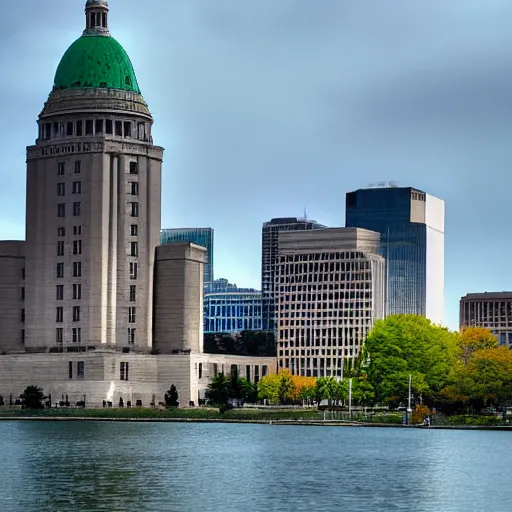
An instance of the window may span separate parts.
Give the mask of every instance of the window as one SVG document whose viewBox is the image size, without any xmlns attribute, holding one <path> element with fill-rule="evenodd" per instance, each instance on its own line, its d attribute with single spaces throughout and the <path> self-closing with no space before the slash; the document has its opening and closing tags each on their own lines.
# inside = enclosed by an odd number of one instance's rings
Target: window
<svg viewBox="0 0 512 512">
<path fill-rule="evenodd" d="M 79 322 L 80 320 L 80 306 L 73 306 L 72 312 L 73 318 L 73 322 Z"/>
<path fill-rule="evenodd" d="M 64 288 L 64 286 L 62 285 L 57 285 L 56 288 L 56 300 L 63 300 Z"/>
<path fill-rule="evenodd" d="M 73 226 L 73 235 L 81 235 L 82 233 L 82 226 Z"/>
<path fill-rule="evenodd" d="M 123 135 L 122 130 L 122 121 L 115 121 L 115 135 L 117 136 L 121 136 Z"/>
<path fill-rule="evenodd" d="M 83 134 L 83 122 L 84 121 L 80 120 L 76 122 L 76 135 L 78 136 L 82 136 Z"/>
<path fill-rule="evenodd" d="M 82 285 L 80 284 L 73 284 L 72 288 L 73 298 L 75 300 L 81 300 L 82 296 Z"/>
<path fill-rule="evenodd" d="M 65 228 L 63 227 L 58 227 L 57 232 L 57 236 L 60 237 L 64 237 L 65 235 Z"/>
<path fill-rule="evenodd" d="M 121 362 L 120 365 L 120 380 L 129 380 L 129 363 L 127 362 Z"/>
<path fill-rule="evenodd" d="M 138 236 L 138 225 L 132 224 L 130 227 L 130 236 Z"/>
<path fill-rule="evenodd" d="M 25 309 L 21 309 L 20 314 L 20 320 L 23 324 L 25 321 Z"/>
<path fill-rule="evenodd" d="M 64 263 L 60 262 L 62 263 L 57 263 L 56 270 L 56 277 L 59 278 L 63 278 L 64 276 Z"/>
<path fill-rule="evenodd" d="M 73 122 L 67 122 L 66 127 L 66 135 L 68 136 L 72 136 L 73 134 Z"/>
<path fill-rule="evenodd" d="M 97 119 L 95 122 L 95 133 L 98 134 L 102 134 L 103 132 L 103 119 Z"/>
<path fill-rule="evenodd" d="M 24 266 L 21 270 L 21 279 L 25 279 L 25 269 Z"/>
<path fill-rule="evenodd" d="M 73 328 L 72 331 L 72 339 L 73 343 L 80 343 L 81 341 L 81 328 Z"/>
<path fill-rule="evenodd" d="M 137 182 L 130 182 L 130 194 L 136 196 L 139 194 L 139 183 Z"/>
<path fill-rule="evenodd" d="M 139 215 L 139 203 L 137 202 L 132 202 L 130 203 L 131 207 L 131 216 L 134 217 L 138 217 Z"/>
<path fill-rule="evenodd" d="M 124 124 L 124 136 L 127 137 L 132 137 L 132 123 L 129 121 L 125 121 Z"/>
<path fill-rule="evenodd" d="M 132 262 L 130 264 L 130 279 L 137 279 L 138 272 L 138 268 L 137 263 L 133 262 Z"/>
<path fill-rule="evenodd" d="M 73 216 L 80 216 L 81 214 L 81 203 L 79 202 L 74 202 L 73 205 Z"/>
<path fill-rule="evenodd" d="M 57 256 L 63 256 L 64 254 L 64 241 L 58 241 L 57 244 Z"/>
<path fill-rule="evenodd" d="M 75 194 L 81 194 L 82 192 L 81 181 L 77 181 L 72 183 L 72 193 Z"/>
<path fill-rule="evenodd" d="M 73 243 L 73 253 L 74 255 L 78 255 L 82 254 L 82 240 L 74 240 Z"/>
<path fill-rule="evenodd" d="M 136 285 L 130 285 L 130 292 L 129 299 L 131 302 L 135 302 L 136 300 Z"/>
<path fill-rule="evenodd" d="M 136 242 L 130 242 L 130 255 L 134 257 L 138 256 L 138 243 Z"/>
<path fill-rule="evenodd" d="M 65 203 L 59 203 L 57 206 L 57 216 L 60 217 L 65 217 Z"/>
<path fill-rule="evenodd" d="M 58 175 L 65 175 L 65 163 L 58 163 Z"/>
<path fill-rule="evenodd" d="M 21 329 L 21 342 L 24 343 L 25 341 L 25 329 Z"/>
<path fill-rule="evenodd" d="M 202 377 L 202 363 L 199 363 L 198 370 L 198 378 L 201 379 Z"/>
<path fill-rule="evenodd" d="M 56 323 L 62 323 L 63 321 L 63 307 L 57 307 L 56 310 Z"/>
<path fill-rule="evenodd" d="M 128 343 L 131 344 L 135 344 L 135 340 L 136 330 L 135 328 L 128 328 Z"/>
<path fill-rule="evenodd" d="M 130 174 L 138 174 L 138 164 L 139 163 L 131 161 L 133 162 L 130 162 L 130 171 L 129 169 Z"/>
<path fill-rule="evenodd" d="M 60 196 L 65 196 L 65 183 L 57 183 L 57 195 Z"/>
<path fill-rule="evenodd" d="M 92 135 L 93 133 L 93 121 L 91 120 L 86 120 L 85 125 L 85 131 L 86 135 Z"/>
<path fill-rule="evenodd" d="M 128 309 L 128 322 L 131 323 L 135 323 L 136 317 L 136 307 L 132 306 L 131 305 Z"/>
<path fill-rule="evenodd" d="M 80 262 L 73 262 L 73 277 L 81 277 L 82 275 L 82 263 Z"/>
<path fill-rule="evenodd" d="M 72 379 L 73 377 L 73 362 L 69 361 L 68 366 L 68 373 L 69 379 Z"/>
<path fill-rule="evenodd" d="M 84 375 L 85 363 L 84 361 L 78 361 L 77 364 L 77 379 L 84 379 Z"/>
<path fill-rule="evenodd" d="M 113 125 L 112 120 L 108 119 L 106 121 L 106 134 L 113 134 Z"/>
<path fill-rule="evenodd" d="M 25 299 L 25 287 L 22 287 L 21 290 L 21 300 L 24 301 Z"/>
<path fill-rule="evenodd" d="M 76 160 L 74 164 L 74 172 L 75 174 L 79 174 L 81 171 L 81 162 L 80 160 Z"/>
<path fill-rule="evenodd" d="M 58 344 L 62 344 L 63 342 L 63 328 L 57 328 L 56 331 L 56 343 Z"/>
</svg>

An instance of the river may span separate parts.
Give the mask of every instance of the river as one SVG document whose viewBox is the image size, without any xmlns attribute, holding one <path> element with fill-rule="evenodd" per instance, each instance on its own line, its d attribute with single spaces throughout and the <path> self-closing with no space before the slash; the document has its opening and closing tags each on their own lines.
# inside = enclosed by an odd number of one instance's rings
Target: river
<svg viewBox="0 0 512 512">
<path fill-rule="evenodd" d="M 129 512 L 158 511 L 334 511 L 355 512 L 420 511 L 509 512 L 512 508 L 509 473 L 512 466 L 512 432 L 374 428 L 281 426 L 275 425 L 89 422 L 0 422 L 0 512 L 88 511 Z"/>
</svg>

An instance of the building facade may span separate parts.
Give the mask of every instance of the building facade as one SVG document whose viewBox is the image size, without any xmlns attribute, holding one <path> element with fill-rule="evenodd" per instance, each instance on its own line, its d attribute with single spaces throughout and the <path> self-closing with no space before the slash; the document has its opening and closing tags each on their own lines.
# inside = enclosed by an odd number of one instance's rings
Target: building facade
<svg viewBox="0 0 512 512">
<path fill-rule="evenodd" d="M 172 243 L 178 243 L 189 242 L 206 248 L 206 261 L 204 267 L 204 283 L 211 282 L 214 280 L 214 230 L 211 228 L 178 228 L 174 229 L 163 229 L 161 232 L 161 244 L 164 245 Z"/>
<path fill-rule="evenodd" d="M 160 246 L 160 229 L 162 148 L 154 145 L 151 134 L 153 119 L 141 94 L 129 56 L 110 34 L 108 0 L 86 0 L 86 29 L 64 54 L 55 74 L 54 86 L 38 120 L 38 134 L 35 144 L 27 149 L 26 241 L 0 241 L 0 288 L 3 308 L 0 312 L 0 395 L 6 403 L 15 403 L 28 385 L 40 386 L 53 404 L 82 403 L 95 407 L 109 404 L 158 405 L 171 384 L 177 385 L 181 405 L 195 404 L 203 397 L 211 376 L 220 371 L 229 373 L 236 368 L 240 376 L 252 376 L 275 372 L 275 358 L 230 356 L 203 354 L 203 278 L 206 249 L 192 243 L 177 243 Z"/>
<path fill-rule="evenodd" d="M 508 346 L 512 348 L 512 292 L 503 292 L 470 293 L 460 299 L 460 328 L 477 326 L 489 329 L 496 337 L 500 345 Z"/>
<path fill-rule="evenodd" d="M 224 279 L 219 279 L 211 283 L 206 283 L 204 291 L 204 333 L 215 333 L 226 332 L 233 333 L 245 330 L 262 330 L 262 296 L 260 291 L 249 288 L 240 288 Z"/>
<path fill-rule="evenodd" d="M 294 374 L 317 377 L 324 376 L 343 377 L 344 361 L 358 357 L 362 345 L 375 320 L 384 317 L 386 292 L 385 261 L 380 254 L 380 234 L 371 231 L 355 228 L 330 228 L 321 230 L 283 232 L 279 233 L 279 259 L 277 271 L 278 343 L 278 363 L 280 368 L 288 368 Z"/>
<path fill-rule="evenodd" d="M 86 5 L 86 27 L 82 35 L 66 51 L 56 71 L 53 88 L 38 120 L 39 133 L 35 145 L 27 147 L 25 331 L 25 347 L 36 350 L 115 346 L 146 350 L 152 347 L 152 328 L 153 264 L 155 247 L 159 244 L 162 148 L 153 145 L 151 134 L 153 119 L 139 88 L 130 59 L 120 44 L 109 33 L 107 1 L 91 0 Z M 91 58 L 101 72 L 91 67 Z"/>
<path fill-rule="evenodd" d="M 363 189 L 348 193 L 346 197 L 346 227 L 358 227 L 375 231 L 381 233 L 381 255 L 386 258 L 388 286 L 386 314 L 415 314 L 425 316 L 435 323 L 442 325 L 444 318 L 444 201 L 411 187 L 403 188 L 391 186 Z"/>
<path fill-rule="evenodd" d="M 278 247 L 279 233 L 286 231 L 305 231 L 326 228 L 314 220 L 291 218 L 275 218 L 263 224 L 262 231 L 262 263 L 261 272 L 262 294 L 262 326 L 263 330 L 275 331 L 277 327 L 276 320 L 277 315 L 276 306 L 276 271 L 278 260 Z"/>
</svg>

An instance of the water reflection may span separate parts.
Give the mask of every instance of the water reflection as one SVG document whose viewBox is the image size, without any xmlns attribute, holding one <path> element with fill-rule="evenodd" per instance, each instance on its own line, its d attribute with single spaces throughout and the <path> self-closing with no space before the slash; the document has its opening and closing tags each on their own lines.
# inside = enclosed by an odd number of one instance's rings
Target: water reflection
<svg viewBox="0 0 512 512">
<path fill-rule="evenodd" d="M 313 511 L 441 511 L 445 512 L 487 510 L 509 512 L 507 471 L 512 438 L 509 433 L 492 432 L 420 431 L 368 428 L 319 428 L 246 425 L 44 422 L 0 423 L 1 482 L 0 512 L 93 511 L 239 511 L 248 508 L 252 510 Z"/>
</svg>

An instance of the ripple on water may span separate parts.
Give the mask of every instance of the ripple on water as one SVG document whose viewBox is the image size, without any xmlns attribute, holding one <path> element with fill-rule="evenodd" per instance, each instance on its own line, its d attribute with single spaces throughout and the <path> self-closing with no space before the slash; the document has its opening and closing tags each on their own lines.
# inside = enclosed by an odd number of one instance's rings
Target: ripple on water
<svg viewBox="0 0 512 512">
<path fill-rule="evenodd" d="M 508 471 L 512 449 L 512 436 L 506 432 L 485 432 L 349 428 L 219 424 L 32 422 L 2 422 L 0 426 L 0 512 L 140 511 L 236 511 L 245 510 L 381 512 L 394 511 L 450 512 L 459 511 L 510 512 Z"/>
</svg>

